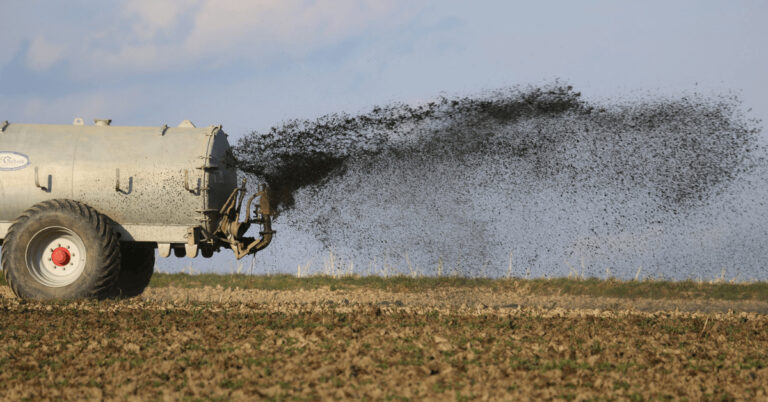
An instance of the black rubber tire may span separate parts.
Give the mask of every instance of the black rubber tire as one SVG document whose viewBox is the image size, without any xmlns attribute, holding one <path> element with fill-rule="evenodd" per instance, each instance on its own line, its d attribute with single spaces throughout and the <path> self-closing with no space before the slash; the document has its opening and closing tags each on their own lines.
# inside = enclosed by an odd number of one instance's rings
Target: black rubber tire
<svg viewBox="0 0 768 402">
<path fill-rule="evenodd" d="M 149 284 L 154 271 L 155 259 L 155 247 L 126 243 L 121 246 L 121 269 L 117 280 L 112 289 L 111 296 L 119 298 L 128 298 L 140 295 L 146 288 Z"/>
<path fill-rule="evenodd" d="M 181 258 L 186 257 L 186 250 L 183 246 L 181 247 L 174 247 L 173 250 L 174 255 L 178 258 Z"/>
<path fill-rule="evenodd" d="M 105 298 L 117 279 L 120 269 L 120 249 L 117 236 L 113 231 L 110 219 L 89 206 L 73 200 L 57 199 L 42 202 L 26 210 L 11 226 L 7 234 L 2 251 L 2 266 L 5 278 L 12 291 L 20 298 L 44 300 L 58 299 Z M 63 227 L 75 233 L 81 238 L 86 252 L 86 261 L 83 271 L 75 281 L 65 286 L 59 287 L 47 286 L 35 279 L 31 274 L 27 264 L 26 255 L 27 245 L 36 233 L 49 227 Z"/>
</svg>

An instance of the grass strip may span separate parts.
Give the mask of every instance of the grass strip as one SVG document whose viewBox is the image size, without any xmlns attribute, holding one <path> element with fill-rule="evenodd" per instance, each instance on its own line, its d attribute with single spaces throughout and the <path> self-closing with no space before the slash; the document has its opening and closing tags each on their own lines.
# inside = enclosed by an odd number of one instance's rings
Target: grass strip
<svg viewBox="0 0 768 402">
<path fill-rule="evenodd" d="M 302 278 L 289 275 L 200 274 L 192 275 L 181 273 L 170 274 L 164 273 L 155 273 L 149 286 L 156 287 L 167 287 L 194 288 L 206 286 L 230 288 L 273 290 L 315 289 L 329 287 L 332 291 L 350 288 L 367 288 L 407 292 L 443 288 L 485 288 L 491 291 L 512 290 L 520 290 L 540 295 L 562 294 L 631 299 L 643 298 L 652 299 L 702 299 L 725 300 L 768 300 L 768 282 L 732 283 L 720 283 L 698 282 L 690 280 L 682 281 L 661 281 L 657 280 L 627 281 L 613 279 L 605 280 L 595 278 L 583 279 L 556 278 L 552 279 L 505 279 L 446 277 L 425 277 L 393 276 L 389 277 L 371 276 L 345 276 L 336 278 L 329 276 L 313 276 Z"/>
<path fill-rule="evenodd" d="M 273 275 L 218 274 L 154 273 L 150 287 L 163 287 L 198 288 L 204 286 L 247 289 L 276 290 L 315 289 L 328 287 L 332 290 L 339 290 L 351 288 L 367 288 L 401 292 L 411 292 L 423 290 L 445 288 L 484 288 L 493 291 L 509 290 L 514 289 L 542 295 L 562 294 L 629 299 L 665 299 L 760 300 L 768 300 L 768 282 L 726 283 L 699 282 L 690 280 L 682 281 L 662 281 L 658 280 L 626 281 L 611 279 L 606 280 L 594 278 L 584 279 L 555 278 L 551 279 L 500 279 L 453 277 L 363 276 L 351 276 L 335 277 L 319 275 L 301 278 L 285 274 Z M 0 274 L 0 285 L 6 286 L 5 278 Z"/>
</svg>

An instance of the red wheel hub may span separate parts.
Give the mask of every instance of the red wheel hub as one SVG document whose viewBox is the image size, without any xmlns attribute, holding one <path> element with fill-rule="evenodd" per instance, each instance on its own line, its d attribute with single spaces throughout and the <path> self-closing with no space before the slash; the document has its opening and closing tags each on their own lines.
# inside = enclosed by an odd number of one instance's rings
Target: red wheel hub
<svg viewBox="0 0 768 402">
<path fill-rule="evenodd" d="M 51 257 L 51 261 L 57 266 L 64 266 L 69 263 L 71 259 L 71 255 L 68 249 L 61 247 L 57 247 L 52 253 Z"/>
</svg>

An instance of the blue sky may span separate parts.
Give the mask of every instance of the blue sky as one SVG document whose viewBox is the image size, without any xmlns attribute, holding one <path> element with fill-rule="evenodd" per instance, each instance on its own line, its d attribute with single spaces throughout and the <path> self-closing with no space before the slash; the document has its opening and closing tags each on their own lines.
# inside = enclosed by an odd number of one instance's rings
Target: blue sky
<svg viewBox="0 0 768 402">
<path fill-rule="evenodd" d="M 148 0 L 103 2 L 83 1 L 5 1 L 0 7 L 0 119 L 21 122 L 70 123 L 73 117 L 112 117 L 116 124 L 162 125 L 190 119 L 199 124 L 223 124 L 233 136 L 275 124 L 286 118 L 316 115 L 341 109 L 355 112 L 391 100 L 418 101 L 442 93 L 461 94 L 510 85 L 548 82 L 558 78 L 571 83 L 587 96 L 598 97 L 686 91 L 735 91 L 760 118 L 768 117 L 768 40 L 768 2 L 746 1 L 724 2 L 692 1 L 663 2 L 567 1 L 562 2 L 458 1 L 368 1 L 364 0 L 308 1 L 254 1 L 202 0 L 179 2 Z"/>
<path fill-rule="evenodd" d="M 69 124 L 75 118 L 112 118 L 117 125 L 174 125 L 187 118 L 200 125 L 221 124 L 234 139 L 252 130 L 267 128 L 287 118 L 310 117 L 341 110 L 354 112 L 392 101 L 416 102 L 445 94 L 469 94 L 505 86 L 547 83 L 561 78 L 592 99 L 694 92 L 738 94 L 753 117 L 768 120 L 768 1 L 540 1 L 534 2 L 488 1 L 257 0 L 249 1 L 216 0 L 38 1 L 0 0 L 0 121 Z M 304 238 L 295 232 L 273 246 L 274 256 L 292 247 L 291 239 Z"/>
</svg>

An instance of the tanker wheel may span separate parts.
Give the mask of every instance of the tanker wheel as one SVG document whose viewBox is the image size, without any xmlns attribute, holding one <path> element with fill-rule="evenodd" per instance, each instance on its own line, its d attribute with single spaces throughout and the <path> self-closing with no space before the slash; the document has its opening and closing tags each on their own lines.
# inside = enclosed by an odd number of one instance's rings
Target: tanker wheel
<svg viewBox="0 0 768 402">
<path fill-rule="evenodd" d="M 146 288 L 149 284 L 154 271 L 155 259 L 155 254 L 154 247 L 132 244 L 123 244 L 121 247 L 121 266 L 120 273 L 117 280 L 112 289 L 110 296 L 124 298 L 134 297 L 140 295 Z"/>
<path fill-rule="evenodd" d="M 87 205 L 71 200 L 48 200 L 35 205 L 23 213 L 10 227 L 3 246 L 2 265 L 6 281 L 17 296 L 26 299 L 61 299 L 102 298 L 107 296 L 120 271 L 120 250 L 119 243 L 108 218 Z"/>
</svg>

